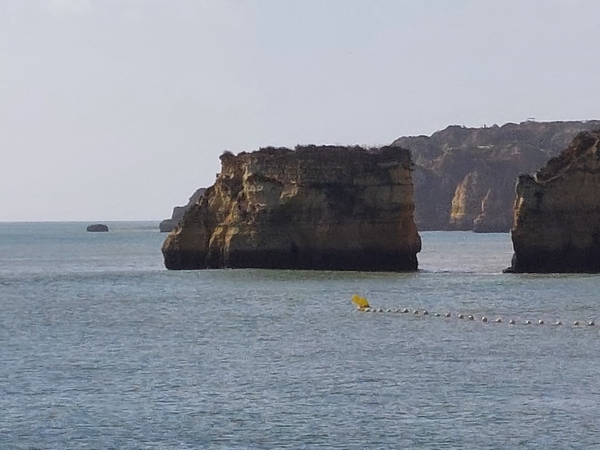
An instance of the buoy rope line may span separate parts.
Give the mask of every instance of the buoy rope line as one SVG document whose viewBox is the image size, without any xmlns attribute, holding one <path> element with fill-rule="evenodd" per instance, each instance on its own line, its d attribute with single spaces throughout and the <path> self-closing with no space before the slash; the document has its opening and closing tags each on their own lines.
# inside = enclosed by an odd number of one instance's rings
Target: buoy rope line
<svg viewBox="0 0 600 450">
<path fill-rule="evenodd" d="M 481 316 L 476 318 L 474 315 L 461 313 L 455 315 L 450 312 L 430 314 L 427 310 L 423 309 L 396 308 L 392 309 L 388 308 L 377 308 L 371 307 L 366 298 L 355 295 L 351 299 L 357 306 L 359 312 L 372 313 L 391 313 L 410 314 L 414 316 L 430 316 L 448 318 L 456 317 L 460 320 L 471 321 L 479 321 L 485 323 L 506 323 L 510 325 L 516 325 L 517 323 L 525 325 L 533 325 L 531 324 L 543 325 L 546 323 L 542 318 L 534 321 L 528 319 L 517 322 L 513 317 L 506 321 L 501 317 L 488 318 L 487 316 Z M 574 320 L 571 326 L 595 326 L 594 320 L 582 321 L 578 320 Z M 551 325 L 559 326 L 563 325 L 562 320 L 555 320 Z"/>
<path fill-rule="evenodd" d="M 401 308 L 390 309 L 367 307 L 365 308 L 359 307 L 357 311 L 368 313 L 398 313 L 411 314 L 415 316 L 430 316 L 448 318 L 456 317 L 460 320 L 471 321 L 479 321 L 485 323 L 506 323 L 510 325 L 514 325 L 518 324 L 529 325 L 535 324 L 540 325 L 546 324 L 546 321 L 542 319 L 534 320 L 525 319 L 525 320 L 518 321 L 513 318 L 506 320 L 501 317 L 488 318 L 487 316 L 476 317 L 476 315 L 459 313 L 460 314 L 453 314 L 449 312 L 441 313 L 435 313 L 431 314 L 426 310 Z M 593 320 L 587 321 L 582 321 L 576 320 L 572 322 L 572 326 L 595 326 L 595 322 Z M 563 321 L 558 320 L 550 323 L 549 324 L 557 326 L 563 325 Z"/>
</svg>

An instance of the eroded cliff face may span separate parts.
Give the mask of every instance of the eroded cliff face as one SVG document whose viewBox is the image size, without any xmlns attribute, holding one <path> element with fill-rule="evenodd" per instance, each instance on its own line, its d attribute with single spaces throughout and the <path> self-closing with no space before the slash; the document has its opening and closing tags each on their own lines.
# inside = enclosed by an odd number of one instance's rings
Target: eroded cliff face
<svg viewBox="0 0 600 450">
<path fill-rule="evenodd" d="M 570 122 L 537 122 L 529 121 L 518 124 L 510 123 L 500 127 L 474 128 L 451 126 L 430 136 L 403 137 L 392 143 L 412 150 L 415 166 L 414 176 L 415 194 L 415 220 L 419 230 L 472 230 L 478 232 L 509 232 L 512 223 L 515 184 L 519 173 L 532 172 L 543 165 L 548 159 L 559 154 L 580 131 L 600 128 L 600 121 Z"/>
<path fill-rule="evenodd" d="M 557 157 L 552 159 L 534 175 L 520 175 L 516 189 L 517 194 L 512 235 L 514 254 L 510 272 L 600 272 L 600 131 L 580 133 L 566 150 Z"/>
<path fill-rule="evenodd" d="M 316 269 L 382 271 L 411 271 L 417 269 L 417 254 L 421 248 L 421 241 L 415 225 L 410 151 L 397 147 L 387 147 L 369 151 L 359 147 L 308 146 L 295 149 L 272 148 L 236 155 L 226 153 L 221 156 L 222 169 L 214 185 L 208 189 L 202 198 L 186 212 L 178 227 L 168 236 L 163 246 L 165 265 L 170 269 L 239 268 Z"/>
</svg>

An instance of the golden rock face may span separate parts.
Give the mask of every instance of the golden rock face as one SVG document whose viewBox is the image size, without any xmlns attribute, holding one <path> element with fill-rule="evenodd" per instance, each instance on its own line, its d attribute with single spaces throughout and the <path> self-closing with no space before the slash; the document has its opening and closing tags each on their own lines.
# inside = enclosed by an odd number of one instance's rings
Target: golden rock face
<svg viewBox="0 0 600 450">
<path fill-rule="evenodd" d="M 386 147 L 376 150 L 368 150 L 358 147 L 308 146 L 295 149 L 268 148 L 235 156 L 227 153 L 221 157 L 222 169 L 214 185 L 208 189 L 202 199 L 187 212 L 180 224 L 167 238 L 163 246 L 166 267 L 170 269 L 189 269 L 243 267 L 294 269 L 411 271 L 417 269 L 417 255 L 422 245 L 415 225 L 410 151 L 397 147 Z"/>
<path fill-rule="evenodd" d="M 513 220 L 513 207 L 515 195 L 515 185 L 519 174 L 534 172 L 568 146 L 579 132 L 600 128 L 600 121 L 538 122 L 527 121 L 519 124 L 509 123 L 504 125 L 480 128 L 468 128 L 454 125 L 427 136 L 401 137 L 392 144 L 411 149 L 415 165 L 413 174 L 415 210 L 415 221 L 419 230 L 472 230 L 476 232 L 510 232 Z"/>
<path fill-rule="evenodd" d="M 573 141 L 570 146 L 557 157 L 552 159 L 539 171 L 534 175 L 521 175 L 517 183 L 515 209 L 512 237 L 514 252 L 512 265 L 508 271 L 515 272 L 600 272 L 600 131 L 580 133 Z"/>
</svg>

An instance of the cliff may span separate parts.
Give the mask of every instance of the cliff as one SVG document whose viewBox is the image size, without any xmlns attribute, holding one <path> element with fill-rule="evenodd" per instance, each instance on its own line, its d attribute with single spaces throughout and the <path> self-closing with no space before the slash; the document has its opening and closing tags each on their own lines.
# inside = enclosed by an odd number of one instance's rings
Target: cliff
<svg viewBox="0 0 600 450">
<path fill-rule="evenodd" d="M 510 272 L 600 272 L 600 131 L 580 133 L 566 150 L 557 157 L 552 159 L 534 175 L 521 175 L 518 180 L 512 236 L 514 254 Z"/>
<path fill-rule="evenodd" d="M 221 170 L 214 185 L 208 188 L 203 197 L 186 212 L 178 227 L 169 234 L 163 246 L 165 266 L 170 269 L 240 268 L 305 269 L 383 271 L 413 271 L 417 269 L 417 256 L 422 244 L 413 219 L 414 209 L 410 151 L 399 147 L 386 147 L 376 150 L 367 150 L 360 147 L 308 146 L 294 149 L 267 148 L 254 152 L 235 155 L 227 152 L 221 156 Z"/>
<path fill-rule="evenodd" d="M 195 191 L 189 199 L 187 204 L 184 206 L 178 206 L 174 207 L 171 218 L 160 221 L 159 228 L 161 232 L 170 232 L 177 226 L 179 222 L 183 217 L 184 213 L 194 204 L 199 200 L 206 190 L 205 188 L 200 188 Z"/>
<path fill-rule="evenodd" d="M 472 230 L 478 232 L 509 232 L 513 219 L 514 188 L 519 173 L 533 172 L 550 158 L 559 154 L 580 131 L 600 128 L 600 121 L 544 122 L 527 121 L 519 124 L 509 123 L 505 125 L 482 128 L 467 128 L 459 126 L 452 126 L 428 136 L 403 137 L 396 140 L 392 145 L 410 149 L 415 163 L 413 176 L 415 192 L 415 220 L 419 230 Z"/>
</svg>

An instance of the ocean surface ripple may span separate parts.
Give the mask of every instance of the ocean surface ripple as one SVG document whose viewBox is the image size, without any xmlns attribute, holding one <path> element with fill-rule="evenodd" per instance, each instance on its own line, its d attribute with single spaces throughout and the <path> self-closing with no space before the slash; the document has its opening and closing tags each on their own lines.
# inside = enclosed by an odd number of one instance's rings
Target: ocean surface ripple
<svg viewBox="0 0 600 450">
<path fill-rule="evenodd" d="M 510 275 L 500 273 L 511 261 L 510 235 L 451 232 L 425 232 L 418 274 L 245 270 L 165 271 L 159 249 L 165 237 L 153 223 L 110 222 L 110 233 L 85 233 L 85 223 L 0 223 L 0 449 L 184 449 L 207 448 L 237 449 L 314 448 L 349 449 L 386 448 L 477 449 L 510 448 L 596 448 L 600 433 L 600 365 L 593 362 L 600 351 L 599 327 L 549 326 L 554 321 L 597 320 L 599 276 L 591 275 Z M 433 312 L 463 312 L 477 316 L 545 319 L 547 326 L 514 326 L 432 317 Z M 428 309 L 430 316 L 358 313 L 349 300 L 354 293 L 367 297 L 374 306 Z"/>
</svg>

